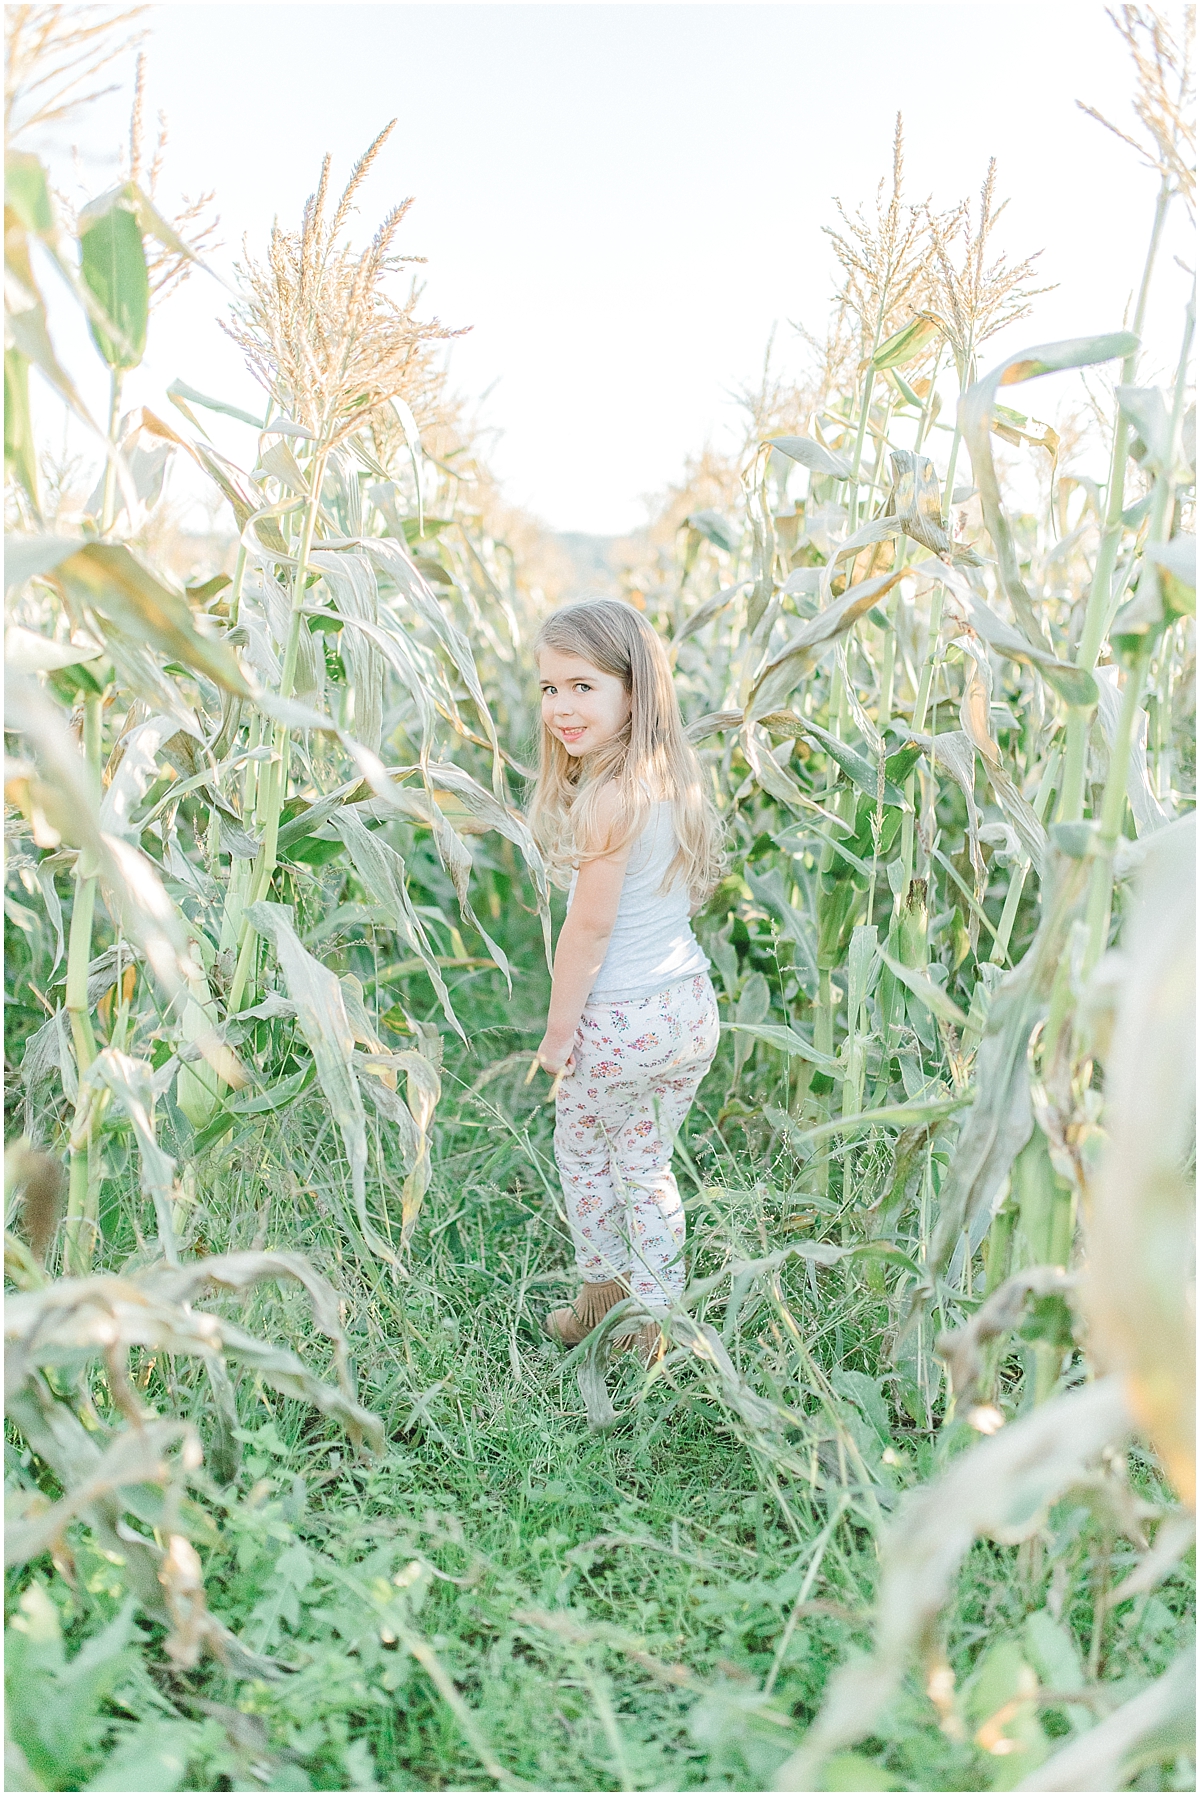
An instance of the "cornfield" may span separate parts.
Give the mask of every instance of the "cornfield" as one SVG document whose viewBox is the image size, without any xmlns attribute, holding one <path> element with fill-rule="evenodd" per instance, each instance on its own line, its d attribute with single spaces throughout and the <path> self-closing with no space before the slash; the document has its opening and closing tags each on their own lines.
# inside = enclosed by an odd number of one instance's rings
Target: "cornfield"
<svg viewBox="0 0 1200 1796">
<path fill-rule="evenodd" d="M 616 560 L 612 582 L 669 640 L 685 717 L 726 824 L 730 871 L 695 923 L 713 964 L 724 1044 L 676 1151 L 689 1222 L 690 1282 L 649 1373 L 606 1350 L 624 1305 L 566 1358 L 541 1335 L 540 1316 L 574 1282 L 542 1088 L 526 1080 L 546 1009 L 551 931 L 562 910 L 522 811 L 538 711 L 530 639 L 565 581 L 554 545 L 504 503 L 438 360 L 447 331 L 399 281 L 406 204 L 357 249 L 348 230 L 383 131 L 337 191 L 327 158 L 301 220 L 244 258 L 223 320 L 264 390 L 257 417 L 176 380 L 161 414 L 121 398 L 174 285 L 211 279 L 202 211 L 164 217 L 141 144 L 142 75 L 121 182 L 72 215 L 22 133 L 68 112 L 138 28 L 134 14 L 16 5 L 9 10 L 6 193 L 7 1787 L 12 1789 L 1190 1789 L 1194 1787 L 1192 1178 L 1194 1167 L 1194 304 L 1168 385 L 1139 385 L 1141 335 L 1168 214 L 1193 202 L 1190 67 L 1167 19 L 1128 5 L 1113 16 L 1130 52 L 1137 151 L 1160 177 L 1130 317 L 1106 336 L 1036 343 L 1036 265 L 995 251 L 996 168 L 973 200 L 937 213 L 905 200 L 901 125 L 875 202 L 834 217 L 840 296 L 805 387 L 763 378 L 740 457 L 698 459 Z M 47 282 L 83 316 L 110 387 L 108 417 L 94 418 L 50 336 Z M 171 462 L 208 483 L 228 528 L 194 553 L 171 522 Z M 1079 370 L 1078 426 L 1037 420 L 1037 380 Z M 64 407 L 94 466 L 75 483 L 47 446 Z M 989 365 L 988 339 L 1028 317 L 1031 346 Z"/>
</svg>

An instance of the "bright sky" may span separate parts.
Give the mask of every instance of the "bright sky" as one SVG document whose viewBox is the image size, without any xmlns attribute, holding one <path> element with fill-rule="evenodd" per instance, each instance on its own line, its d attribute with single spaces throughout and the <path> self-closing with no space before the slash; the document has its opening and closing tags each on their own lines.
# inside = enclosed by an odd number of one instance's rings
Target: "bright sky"
<svg viewBox="0 0 1200 1796">
<path fill-rule="evenodd" d="M 798 367 L 802 351 L 789 320 L 823 332 L 835 265 L 821 226 L 834 220 L 831 196 L 867 201 L 888 164 L 895 109 L 906 115 L 908 196 L 944 206 L 977 189 L 992 154 L 1011 203 L 997 238 L 1016 258 L 1044 246 L 1044 280 L 1060 284 L 986 361 L 1025 344 L 1119 328 L 1144 254 L 1157 178 L 1074 105 L 1080 96 L 1129 128 L 1132 70 L 1101 5 L 1065 0 L 1036 4 L 849 4 L 165 4 L 150 7 L 149 101 L 171 124 L 163 200 L 214 188 L 226 247 L 215 260 L 226 274 L 244 236 L 260 253 L 273 216 L 295 223 L 329 148 L 339 189 L 355 157 L 392 116 L 400 121 L 363 192 L 359 240 L 397 198 L 416 196 L 400 247 L 427 257 L 425 307 L 448 323 L 474 326 L 451 350 L 452 378 L 499 431 L 492 459 L 512 498 L 558 529 L 621 533 L 644 520 L 642 499 L 678 475 L 685 455 L 733 430 L 735 389 L 756 380 L 773 326 L 780 367 Z M 227 300 L 214 282 L 196 275 L 154 320 L 149 357 L 126 396 L 174 416 L 161 393 L 173 378 L 254 409 L 262 399 L 215 320 Z M 1175 355 L 1185 279 L 1172 254 L 1194 255 L 1179 212 L 1152 311 L 1145 374 L 1160 372 Z M 128 101 L 102 102 L 72 127 L 97 189 L 112 174 Z M 1055 397 L 1028 388 L 1017 402 L 1044 417 Z"/>
</svg>

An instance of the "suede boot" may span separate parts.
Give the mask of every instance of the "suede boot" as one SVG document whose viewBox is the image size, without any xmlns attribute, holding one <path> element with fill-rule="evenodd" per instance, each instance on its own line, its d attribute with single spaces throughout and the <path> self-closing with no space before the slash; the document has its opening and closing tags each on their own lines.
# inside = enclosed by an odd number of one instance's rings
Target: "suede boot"
<svg viewBox="0 0 1200 1796">
<path fill-rule="evenodd" d="M 572 1303 L 547 1313 L 544 1324 L 546 1333 L 554 1340 L 567 1347 L 574 1347 L 584 1340 L 611 1309 L 630 1295 L 623 1280 L 615 1279 L 597 1283 L 585 1283 Z"/>
</svg>

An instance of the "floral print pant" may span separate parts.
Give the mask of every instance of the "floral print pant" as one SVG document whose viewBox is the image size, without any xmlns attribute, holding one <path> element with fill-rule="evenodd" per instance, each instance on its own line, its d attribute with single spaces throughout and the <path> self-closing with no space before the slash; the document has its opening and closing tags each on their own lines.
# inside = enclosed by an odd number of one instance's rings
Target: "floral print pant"
<svg viewBox="0 0 1200 1796">
<path fill-rule="evenodd" d="M 719 1020 L 711 980 L 702 974 L 644 999 L 585 1007 L 573 1050 L 573 1066 L 558 1089 L 554 1148 L 580 1275 L 589 1284 L 625 1277 L 634 1297 L 664 1308 L 684 1289 L 685 1217 L 671 1162 L 675 1137 L 714 1058 L 719 1038 Z"/>
</svg>

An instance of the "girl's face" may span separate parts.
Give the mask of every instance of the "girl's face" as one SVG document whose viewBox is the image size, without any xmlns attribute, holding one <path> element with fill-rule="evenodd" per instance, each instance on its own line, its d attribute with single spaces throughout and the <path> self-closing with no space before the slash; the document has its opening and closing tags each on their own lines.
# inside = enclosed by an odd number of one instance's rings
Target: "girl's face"
<svg viewBox="0 0 1200 1796">
<path fill-rule="evenodd" d="M 576 655 L 544 647 L 539 656 L 543 724 L 573 757 L 595 752 L 619 734 L 631 716 L 631 699 L 620 677 L 603 672 Z"/>
</svg>

